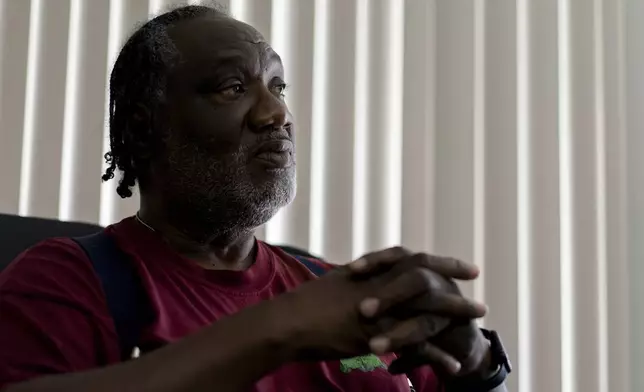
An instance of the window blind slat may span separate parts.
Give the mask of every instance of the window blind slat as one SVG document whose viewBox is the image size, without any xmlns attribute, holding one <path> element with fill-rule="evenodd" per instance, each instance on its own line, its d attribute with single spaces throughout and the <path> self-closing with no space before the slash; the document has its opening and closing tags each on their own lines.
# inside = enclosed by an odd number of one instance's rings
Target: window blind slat
<svg viewBox="0 0 644 392">
<path fill-rule="evenodd" d="M 606 232 L 607 236 L 606 253 L 607 268 L 606 273 L 607 308 L 606 313 L 607 323 L 608 351 L 606 360 L 608 368 L 608 391 L 632 391 L 630 385 L 632 368 L 630 358 L 625 353 L 629 352 L 630 316 L 629 305 L 631 301 L 629 297 L 629 270 L 627 254 L 627 207 L 626 190 L 627 186 L 625 97 L 624 72 L 624 28 L 623 1 L 603 1 L 603 27 L 604 91 L 605 119 L 604 117 L 606 152 L 606 209 L 607 213 Z"/>
<path fill-rule="evenodd" d="M 484 270 L 480 279 L 484 279 L 484 298 L 491 311 L 485 320 L 486 325 L 498 330 L 511 357 L 518 358 L 518 309 L 521 303 L 518 293 L 517 279 L 518 207 L 517 98 L 517 6 L 514 0 L 486 2 L 485 17 L 485 75 L 484 115 L 485 159 L 483 185 L 485 190 L 484 207 Z M 518 378 L 514 376 L 508 380 L 508 390 L 518 390 Z"/>
<path fill-rule="evenodd" d="M 249 24 L 258 30 L 268 42 L 271 42 L 272 0 L 263 0 L 259 1 L 255 0 L 232 0 L 235 4 L 232 9 L 239 10 L 234 16 L 238 19 Z"/>
<path fill-rule="evenodd" d="M 435 3 L 422 0 L 405 1 L 404 41 L 403 104 L 402 126 L 403 138 L 401 206 L 401 243 L 407 247 L 424 251 L 434 251 L 434 243 L 435 197 L 434 199 L 435 152 L 435 47 L 436 43 L 435 28 Z"/>
<path fill-rule="evenodd" d="M 29 30 L 31 1 L 23 1 L 1 0 L 0 5 L 0 171 L 0 177 L 4 185 L 0 188 L 0 212 L 15 214 L 19 212 L 20 201 L 21 171 L 21 163 L 25 109 L 25 90 L 27 74 Z"/>
<path fill-rule="evenodd" d="M 450 2 L 436 2 L 436 150 L 428 153 L 435 155 L 436 169 L 435 198 L 436 202 L 435 239 L 435 251 L 440 254 L 448 254 L 474 263 L 474 146 L 475 36 L 474 26 L 475 16 L 475 5 L 471 2 Z M 474 285 L 468 282 L 461 285 L 463 293 L 471 297 L 474 293 Z"/>
<path fill-rule="evenodd" d="M 65 130 L 63 142 L 63 162 L 61 184 L 60 219 L 94 222 L 99 221 L 100 209 L 101 155 L 103 143 L 104 120 L 103 109 L 105 105 L 104 76 L 107 71 L 107 52 L 109 19 L 103 16 L 109 14 L 109 2 L 89 2 L 73 0 L 72 8 L 78 8 L 70 22 L 75 25 L 74 36 L 70 37 L 70 49 L 68 59 Z M 76 53 L 72 53 L 72 46 Z"/>
<path fill-rule="evenodd" d="M 286 92 L 286 101 L 294 118 L 297 153 L 297 195 L 293 203 L 281 211 L 267 226 L 267 241 L 275 243 L 287 243 L 305 249 L 309 248 L 311 174 L 311 151 L 312 109 L 311 105 L 313 84 L 313 50 L 315 14 L 315 4 L 311 1 L 289 0 L 273 0 L 272 45 L 281 58 L 285 68 L 286 81 L 289 86 Z"/>
<path fill-rule="evenodd" d="M 352 219 L 353 177 L 352 172 L 354 152 L 353 134 L 354 125 L 354 113 L 356 38 L 356 0 L 317 0 L 316 12 L 325 12 L 327 16 L 315 21 L 324 26 L 316 26 L 325 36 L 320 38 L 327 42 L 316 42 L 315 54 L 316 68 L 314 78 L 318 79 L 314 92 L 313 111 L 315 125 L 312 145 L 317 150 L 313 151 L 312 186 L 312 199 L 311 206 L 314 211 L 311 224 L 311 243 L 313 251 L 325 255 L 330 261 L 347 262 L 352 258 Z"/>
<path fill-rule="evenodd" d="M 641 150 L 644 145 L 644 111 L 641 106 L 644 100 L 644 42 L 642 38 L 644 34 L 644 3 L 636 1 L 625 1 L 624 18 L 626 35 L 624 48 L 626 73 L 625 77 L 626 111 L 627 200 L 628 206 L 627 214 L 628 218 L 628 259 L 630 276 L 629 283 L 629 294 L 631 299 L 630 310 L 632 316 L 630 326 L 630 360 L 633 365 L 632 380 L 631 388 L 634 392 L 644 390 L 644 372 L 639 370 L 639 365 L 644 363 L 644 340 L 641 335 L 644 330 L 644 310 L 642 306 L 642 298 L 644 298 L 644 286 L 641 281 L 644 274 L 644 242 L 641 237 L 644 232 L 644 169 L 644 155 Z"/>
<path fill-rule="evenodd" d="M 519 78 L 518 140 L 519 182 L 519 261 L 518 271 L 519 311 L 519 350 L 518 365 L 519 391 L 561 391 L 561 340 L 559 192 L 559 165 L 558 150 L 559 146 L 558 77 L 557 25 L 552 22 L 557 20 L 557 0 L 534 1 L 520 2 L 520 11 L 525 16 L 518 21 L 524 32 L 523 37 L 517 43 L 519 51 L 523 51 L 525 57 L 520 61 Z"/>
<path fill-rule="evenodd" d="M 570 211 L 565 211 L 566 201 L 562 200 L 562 215 L 570 214 L 571 224 L 571 273 L 569 281 L 562 281 L 562 287 L 570 287 L 572 292 L 571 307 L 574 313 L 570 330 L 574 332 L 572 342 L 563 341 L 563 348 L 571 343 L 574 374 L 566 375 L 575 378 L 574 391 L 607 392 L 604 385 L 605 378 L 600 363 L 602 356 L 600 345 L 605 338 L 601 333 L 600 307 L 605 304 L 604 298 L 599 298 L 603 292 L 598 285 L 604 271 L 600 271 L 600 263 L 605 266 L 605 213 L 605 206 L 599 204 L 597 181 L 604 181 L 603 166 L 598 171 L 598 160 L 604 153 L 604 124 L 597 124 L 597 116 L 603 114 L 603 106 L 597 104 L 597 96 L 602 93 L 603 86 L 597 83 L 596 70 L 600 65 L 595 60 L 595 32 L 597 20 L 594 16 L 595 7 L 585 2 L 571 0 L 569 11 L 569 34 L 570 56 L 569 69 L 559 69 L 564 73 L 569 72 L 570 79 L 561 78 L 562 82 L 570 85 L 570 129 L 560 129 L 560 149 L 570 148 L 568 154 L 570 162 L 560 161 L 562 174 L 565 180 L 565 171 L 569 170 L 571 179 L 570 186 Z"/>
<path fill-rule="evenodd" d="M 148 17 L 149 5 L 147 0 L 112 0 L 110 8 L 109 44 L 108 63 L 110 73 L 119 52 L 133 30 L 138 25 Z M 115 178 L 103 184 L 101 191 L 101 204 L 105 207 L 101 208 L 101 224 L 107 224 L 116 222 L 135 213 L 139 207 L 139 192 L 134 188 L 132 197 L 122 200 L 115 192 L 122 173 L 116 172 Z M 104 153 L 108 150 L 109 142 L 108 128 L 106 129 L 104 139 Z M 108 124 L 109 115 L 106 110 L 105 119 L 105 124 Z M 108 75 L 105 81 L 110 81 Z"/>
<path fill-rule="evenodd" d="M 400 72 L 402 52 L 402 21 L 394 8 L 395 4 L 390 1 L 365 2 L 360 12 L 364 12 L 364 26 L 357 25 L 365 39 L 365 49 L 364 58 L 358 60 L 363 67 L 356 74 L 364 80 L 359 93 L 361 109 L 357 107 L 356 116 L 362 116 L 360 128 L 355 129 L 355 143 L 354 184 L 354 192 L 360 192 L 362 197 L 354 198 L 354 211 L 361 208 L 360 221 L 354 220 L 354 236 L 362 236 L 361 241 L 354 241 L 354 253 L 361 254 L 368 250 L 386 248 L 400 243 L 400 227 L 397 219 L 392 217 L 400 208 L 399 196 L 393 197 L 390 190 L 396 190 L 400 196 L 400 169 L 399 142 L 401 127 L 399 111 L 400 105 L 399 87 L 402 83 L 402 77 Z M 418 186 L 423 188 L 423 181 L 419 181 Z"/>
<path fill-rule="evenodd" d="M 23 143 L 23 155 L 21 201 L 20 213 L 30 215 L 54 218 L 58 217 L 61 173 L 62 141 L 64 122 L 64 112 L 70 5 L 70 1 L 66 0 L 54 3 L 49 1 L 33 0 L 32 5 L 30 23 L 30 52 L 28 72 L 25 124 Z"/>
</svg>

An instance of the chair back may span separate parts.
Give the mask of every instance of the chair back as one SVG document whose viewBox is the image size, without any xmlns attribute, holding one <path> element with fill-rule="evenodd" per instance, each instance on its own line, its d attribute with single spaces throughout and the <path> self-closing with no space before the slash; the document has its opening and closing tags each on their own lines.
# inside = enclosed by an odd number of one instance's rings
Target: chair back
<svg viewBox="0 0 644 392">
<path fill-rule="evenodd" d="M 19 216 L 6 214 L 0 214 L 0 271 L 5 267 L 22 252 L 36 244 L 48 238 L 55 237 L 78 237 L 94 233 L 100 231 L 102 227 L 94 224 L 71 222 L 64 222 L 59 220 Z"/>
</svg>

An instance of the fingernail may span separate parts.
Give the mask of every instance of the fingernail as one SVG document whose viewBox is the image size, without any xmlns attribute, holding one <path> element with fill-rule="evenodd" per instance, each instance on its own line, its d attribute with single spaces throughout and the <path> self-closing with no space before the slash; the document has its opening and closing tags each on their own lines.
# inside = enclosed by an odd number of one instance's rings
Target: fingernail
<svg viewBox="0 0 644 392">
<path fill-rule="evenodd" d="M 356 271 L 360 271 L 366 268 L 367 264 L 367 261 L 363 258 L 359 258 L 361 259 L 358 259 L 349 264 L 349 266 L 352 270 Z"/>
<path fill-rule="evenodd" d="M 370 318 L 376 315 L 380 304 L 378 299 L 374 298 L 367 298 L 360 303 L 359 307 L 361 314 L 365 317 Z"/>
<path fill-rule="evenodd" d="M 457 374 L 461 369 L 461 364 L 459 363 L 461 362 L 453 361 L 450 366 L 452 368 L 450 369 L 453 374 Z"/>
<path fill-rule="evenodd" d="M 369 345 L 371 349 L 374 354 L 384 354 L 388 352 L 390 345 L 390 341 L 388 338 L 384 337 L 377 337 L 370 340 Z"/>
</svg>

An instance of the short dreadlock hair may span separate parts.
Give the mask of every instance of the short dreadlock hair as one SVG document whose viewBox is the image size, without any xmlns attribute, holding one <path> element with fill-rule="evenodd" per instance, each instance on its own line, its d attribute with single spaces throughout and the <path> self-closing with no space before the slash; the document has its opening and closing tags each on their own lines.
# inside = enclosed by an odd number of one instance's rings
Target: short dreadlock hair
<svg viewBox="0 0 644 392">
<path fill-rule="evenodd" d="M 122 48 L 112 70 L 109 85 L 109 113 L 110 151 L 105 154 L 105 160 L 109 165 L 102 177 L 103 182 L 114 178 L 115 169 L 121 170 L 122 175 L 117 188 L 118 195 L 123 198 L 130 197 L 134 186 L 147 171 L 152 154 L 155 141 L 155 134 L 158 130 L 155 116 L 160 105 L 164 102 L 168 72 L 178 59 L 178 52 L 168 33 L 169 28 L 180 22 L 195 19 L 210 14 L 229 16 L 228 12 L 220 5 L 213 3 L 213 5 L 189 6 L 179 7 L 158 16 L 138 28 L 130 37 Z M 146 119 L 147 123 L 142 123 L 140 116 L 141 105 L 145 105 L 149 112 Z"/>
</svg>

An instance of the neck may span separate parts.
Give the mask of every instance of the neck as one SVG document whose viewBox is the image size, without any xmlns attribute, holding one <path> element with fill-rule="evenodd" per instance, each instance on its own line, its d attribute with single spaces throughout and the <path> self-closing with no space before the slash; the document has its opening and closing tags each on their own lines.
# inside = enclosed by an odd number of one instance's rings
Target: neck
<svg viewBox="0 0 644 392">
<path fill-rule="evenodd" d="M 203 267 L 209 269 L 244 270 L 253 264 L 256 254 L 254 235 L 254 230 L 224 231 L 217 228 L 205 227 L 196 222 L 200 219 L 194 219 L 194 224 L 190 223 L 190 219 L 183 218 L 180 222 L 175 222 L 166 212 L 167 208 L 153 208 L 149 203 L 144 203 L 142 199 L 139 215 L 140 219 L 153 230 L 162 236 L 171 248 L 181 255 L 196 262 Z"/>
</svg>

